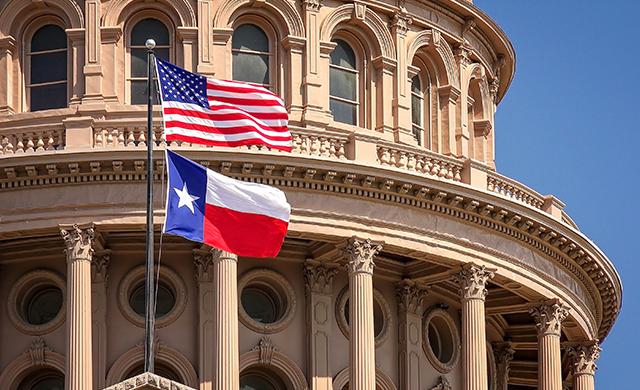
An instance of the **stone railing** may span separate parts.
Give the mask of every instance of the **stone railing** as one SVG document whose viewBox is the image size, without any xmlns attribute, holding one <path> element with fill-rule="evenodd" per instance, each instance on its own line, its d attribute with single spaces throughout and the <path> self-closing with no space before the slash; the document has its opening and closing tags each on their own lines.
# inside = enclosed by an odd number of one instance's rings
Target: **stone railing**
<svg viewBox="0 0 640 390">
<path fill-rule="evenodd" d="M 462 181 L 461 175 L 463 170 L 464 165 L 462 161 L 442 155 L 423 149 L 390 143 L 377 143 L 377 149 L 378 161 L 383 166 L 389 166 L 437 177 L 459 182 Z"/>
<path fill-rule="evenodd" d="M 64 148 L 64 129 L 61 124 L 43 127 L 37 126 L 22 130 L 0 130 L 0 156 L 27 153 L 32 153 L 44 151 L 60 150 Z"/>
<path fill-rule="evenodd" d="M 506 197 L 528 205 L 538 209 L 542 209 L 545 202 L 544 197 L 540 194 L 526 186 L 505 176 L 501 175 L 496 172 L 490 171 L 487 175 L 487 190 L 491 192 L 497 193 Z"/>
<path fill-rule="evenodd" d="M 292 153 L 313 156 L 337 159 L 346 159 L 346 146 L 349 142 L 348 136 L 341 134 L 312 131 L 304 129 L 292 130 L 293 138 L 293 146 Z"/>
</svg>

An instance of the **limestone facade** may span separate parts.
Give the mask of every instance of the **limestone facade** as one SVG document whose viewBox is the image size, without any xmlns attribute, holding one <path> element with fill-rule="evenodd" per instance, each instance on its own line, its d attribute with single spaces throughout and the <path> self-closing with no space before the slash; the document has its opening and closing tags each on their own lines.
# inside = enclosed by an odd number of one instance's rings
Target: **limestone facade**
<svg viewBox="0 0 640 390">
<path fill-rule="evenodd" d="M 490 17 L 466 0 L 339 1 L 331 0 L 85 0 L 8 0 L 0 10 L 0 303 L 0 389 L 23 390 L 62 379 L 68 390 L 136 388 L 234 389 L 245 386 L 263 389 L 462 389 L 466 390 L 593 389 L 600 341 L 608 335 L 620 310 L 622 286 L 610 259 L 579 230 L 556 197 L 540 193 L 496 171 L 494 114 L 514 75 L 515 54 L 507 36 Z M 153 140 L 145 139 L 146 106 L 136 104 L 140 52 L 134 37 L 159 26 L 166 36 L 156 51 L 184 68 L 213 77 L 231 79 L 239 73 L 241 55 L 259 57 L 265 85 L 283 97 L 289 110 L 295 149 L 290 154 L 251 147 L 228 149 L 165 142 L 162 136 L 162 118 L 156 105 Z M 287 239 L 277 259 L 241 258 L 171 236 L 160 237 L 166 184 L 162 149 L 168 147 L 229 176 L 284 189 L 293 208 Z M 138 311 L 144 254 L 146 143 L 154 142 L 156 248 L 162 247 L 155 357 L 158 377 L 141 373 L 144 328 Z M 265 36 L 264 50 L 252 51 L 233 43 L 247 24 Z M 51 32 L 43 48 L 36 38 L 46 26 Z M 52 78 L 54 64 L 63 64 L 67 72 Z M 65 38 L 54 48 L 55 33 Z"/>
</svg>

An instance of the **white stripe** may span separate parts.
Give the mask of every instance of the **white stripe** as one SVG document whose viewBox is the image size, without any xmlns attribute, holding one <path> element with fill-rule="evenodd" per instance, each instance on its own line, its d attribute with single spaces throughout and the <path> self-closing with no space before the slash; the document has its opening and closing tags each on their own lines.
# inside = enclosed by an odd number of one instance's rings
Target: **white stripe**
<svg viewBox="0 0 640 390">
<path fill-rule="evenodd" d="M 212 115 L 219 114 L 236 114 L 240 113 L 246 115 L 250 115 L 253 120 L 264 126 L 270 127 L 274 126 L 279 127 L 288 125 L 288 120 L 284 119 L 261 119 L 253 117 L 251 114 L 240 110 L 229 108 L 215 110 L 208 109 L 194 104 L 190 104 L 170 101 L 163 103 L 163 107 L 174 108 L 191 111 L 194 111 Z M 173 115 L 181 115 L 179 114 L 170 114 Z"/>
<path fill-rule="evenodd" d="M 207 169 L 207 182 L 206 203 L 210 205 L 216 206 L 240 212 L 262 215 L 288 222 L 290 217 L 290 213 L 291 207 L 288 203 L 284 192 L 274 187 L 255 183 L 244 182 L 230 178 L 209 169 Z M 259 236 L 253 238 L 259 240 Z"/>
<path fill-rule="evenodd" d="M 275 105 L 266 106 L 254 105 L 242 105 L 230 103 L 220 102 L 213 99 L 208 100 L 210 106 L 221 106 L 219 105 L 233 106 L 243 111 L 251 113 L 287 113 L 287 109 L 283 106 Z"/>
<path fill-rule="evenodd" d="M 246 92 L 240 93 L 236 92 L 224 91 L 211 89 L 207 89 L 207 95 L 214 97 L 224 97 L 238 99 L 253 99 L 258 100 L 262 99 L 269 100 L 273 100 L 284 106 L 283 100 L 278 97 L 271 94 L 264 93 L 260 92 Z"/>
<path fill-rule="evenodd" d="M 165 135 L 182 135 L 182 136 L 198 138 L 205 140 L 221 142 L 229 142 L 240 141 L 250 139 L 259 139 L 269 145 L 277 146 L 292 147 L 292 140 L 284 141 L 278 141 L 269 139 L 256 132 L 249 132 L 233 134 L 221 134 L 211 133 L 195 130 L 186 129 L 178 127 L 165 127 Z"/>
<path fill-rule="evenodd" d="M 230 87 L 241 88 L 249 90 L 261 90 L 268 94 L 276 96 L 275 94 L 266 88 L 255 84 L 251 84 L 246 82 L 234 81 L 225 80 L 213 78 L 206 78 L 210 83 L 222 87 Z"/>
<path fill-rule="evenodd" d="M 249 126 L 261 133 L 268 136 L 282 137 L 290 135 L 288 131 L 277 131 L 264 129 L 258 125 L 253 121 L 249 119 L 237 120 L 212 120 L 178 114 L 165 114 L 165 122 L 172 121 L 176 121 L 224 129 L 243 126 Z"/>
</svg>

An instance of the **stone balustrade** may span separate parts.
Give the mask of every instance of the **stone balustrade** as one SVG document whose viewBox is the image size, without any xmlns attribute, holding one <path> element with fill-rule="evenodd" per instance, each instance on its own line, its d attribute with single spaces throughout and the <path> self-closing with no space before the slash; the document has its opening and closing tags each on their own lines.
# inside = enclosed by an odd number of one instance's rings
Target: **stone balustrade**
<svg viewBox="0 0 640 390">
<path fill-rule="evenodd" d="M 422 173 L 427 175 L 459 182 L 462 181 L 461 175 L 464 165 L 462 161 L 423 149 L 390 143 L 378 143 L 377 148 L 378 161 L 383 166 L 389 166 L 415 172 Z"/>
<path fill-rule="evenodd" d="M 27 131 L 21 129 L 17 131 L 5 130 L 0 130 L 0 156 L 27 153 L 33 153 L 45 151 L 49 151 L 62 149 L 64 144 L 64 128 L 61 126 L 54 126 L 45 127 L 41 129 L 37 127 L 31 128 Z"/>
<path fill-rule="evenodd" d="M 495 172 L 489 171 L 487 177 L 487 190 L 491 192 L 497 193 L 506 197 L 533 207 L 542 210 L 545 203 L 545 197 L 524 185 Z"/>
</svg>

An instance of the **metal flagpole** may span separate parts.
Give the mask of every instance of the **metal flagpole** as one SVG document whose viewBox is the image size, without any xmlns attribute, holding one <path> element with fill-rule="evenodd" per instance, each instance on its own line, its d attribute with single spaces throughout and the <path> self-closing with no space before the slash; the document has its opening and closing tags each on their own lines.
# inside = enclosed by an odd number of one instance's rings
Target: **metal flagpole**
<svg viewBox="0 0 640 390">
<path fill-rule="evenodd" d="M 145 350 L 144 371 L 154 373 L 154 356 L 153 352 L 154 334 L 155 308 L 154 259 L 154 237 L 153 214 L 153 148 L 154 144 L 152 123 L 153 119 L 153 82 L 154 58 L 153 50 L 156 44 L 153 39 L 149 39 L 144 43 L 148 50 L 148 55 L 147 100 L 147 194 L 146 227 L 146 274 L 145 278 L 146 292 L 145 321 Z"/>
</svg>

